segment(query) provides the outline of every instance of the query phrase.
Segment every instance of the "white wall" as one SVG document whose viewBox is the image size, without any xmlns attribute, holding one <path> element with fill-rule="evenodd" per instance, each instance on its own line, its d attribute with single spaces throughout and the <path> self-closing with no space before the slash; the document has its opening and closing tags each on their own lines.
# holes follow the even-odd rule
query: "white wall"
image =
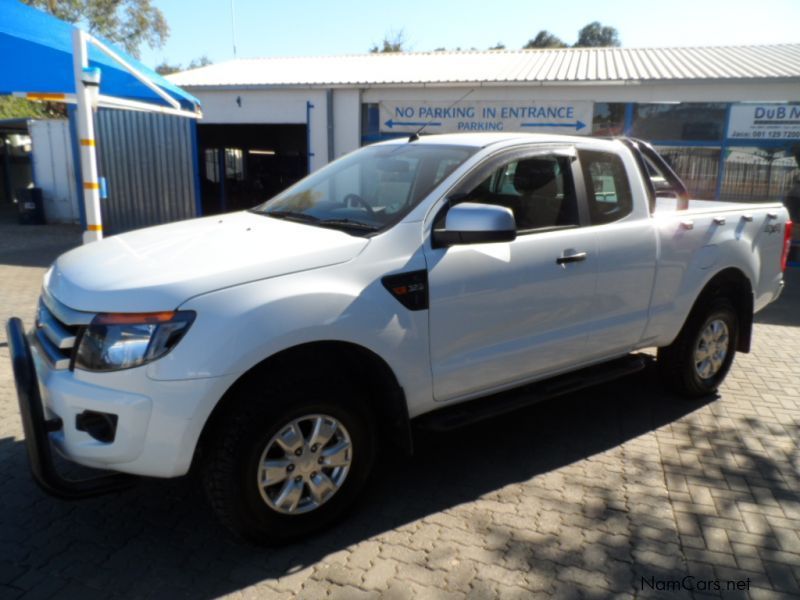
<svg viewBox="0 0 800 600">
<path fill-rule="evenodd" d="M 338 158 L 360 147 L 361 107 L 361 94 L 359 89 L 336 89 L 333 93 L 334 139 L 334 158 Z"/>
<path fill-rule="evenodd" d="M 378 103 L 384 100 L 408 100 L 455 101 L 472 89 L 467 98 L 472 101 L 511 100 L 588 100 L 596 102 L 684 102 L 795 101 L 800 99 L 800 85 L 793 83 L 722 81 L 688 81 L 683 82 L 627 82 L 619 85 L 597 84 L 525 84 L 515 85 L 486 83 L 472 87 L 466 86 L 421 85 L 400 87 L 338 88 L 333 90 L 333 156 L 328 158 L 328 143 L 326 89 L 320 88 L 292 89 L 241 89 L 210 90 L 186 88 L 202 101 L 204 117 L 199 123 L 283 123 L 306 124 L 306 101 L 315 104 L 311 113 L 310 144 L 312 171 L 360 146 L 361 103 Z"/>
<path fill-rule="evenodd" d="M 48 222 L 79 222 L 78 196 L 68 120 L 36 120 L 30 122 L 29 130 L 32 142 L 32 154 L 34 178 L 34 185 L 43 190 L 45 215 Z"/>
</svg>

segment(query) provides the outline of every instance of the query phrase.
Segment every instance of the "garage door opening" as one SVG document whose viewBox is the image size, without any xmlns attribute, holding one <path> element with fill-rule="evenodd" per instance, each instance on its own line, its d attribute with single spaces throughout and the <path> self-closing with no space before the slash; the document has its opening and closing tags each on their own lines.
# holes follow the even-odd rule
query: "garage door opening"
<svg viewBox="0 0 800 600">
<path fill-rule="evenodd" d="M 31 187 L 32 183 L 31 150 L 31 140 L 29 136 L 28 123 L 27 119 L 0 120 L 0 218 L 17 218 L 17 203 L 23 195 L 25 189 Z"/>
<path fill-rule="evenodd" d="M 308 174 L 307 126 L 303 125 L 224 124 L 216 125 L 199 124 L 197 128 L 203 214 L 207 215 L 250 208 L 270 198 Z"/>
</svg>

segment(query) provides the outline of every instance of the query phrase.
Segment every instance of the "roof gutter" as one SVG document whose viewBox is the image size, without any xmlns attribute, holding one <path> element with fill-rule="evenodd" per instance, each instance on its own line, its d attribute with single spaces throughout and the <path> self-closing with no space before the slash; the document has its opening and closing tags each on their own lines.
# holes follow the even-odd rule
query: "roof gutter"
<svg viewBox="0 0 800 600">
<path fill-rule="evenodd" d="M 330 89 L 382 89 L 399 87 L 413 89 L 438 88 L 455 88 L 540 87 L 617 87 L 651 85 L 670 85 L 692 83 L 712 84 L 765 83 L 778 83 L 783 84 L 800 83 L 800 77 L 766 77 L 764 78 L 716 78 L 652 79 L 564 81 L 485 81 L 405 82 L 401 81 L 382 83 L 357 82 L 336 84 L 328 83 L 300 84 L 243 84 L 195 85 L 183 83 L 179 86 L 188 90 L 204 91 L 261 90 L 307 90 Z"/>
</svg>

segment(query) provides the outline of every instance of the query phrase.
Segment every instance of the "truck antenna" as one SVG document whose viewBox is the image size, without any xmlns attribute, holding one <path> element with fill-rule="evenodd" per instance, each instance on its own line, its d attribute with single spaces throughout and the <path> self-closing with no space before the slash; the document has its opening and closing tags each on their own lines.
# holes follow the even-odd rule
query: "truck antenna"
<svg viewBox="0 0 800 600">
<path fill-rule="evenodd" d="M 418 141 L 422 132 L 428 125 L 428 123 L 425 123 L 416 131 L 409 136 L 408 143 Z M 475 90 L 475 88 L 472 88 L 445 109 L 446 110 L 452 108 L 461 102 Z"/>
</svg>

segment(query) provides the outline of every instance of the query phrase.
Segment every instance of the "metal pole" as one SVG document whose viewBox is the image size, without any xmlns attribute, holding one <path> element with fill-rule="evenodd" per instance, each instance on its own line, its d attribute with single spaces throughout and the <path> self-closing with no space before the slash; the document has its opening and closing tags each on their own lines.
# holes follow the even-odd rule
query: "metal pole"
<svg viewBox="0 0 800 600">
<path fill-rule="evenodd" d="M 726 107 L 725 116 L 725 120 L 723 128 L 717 177 L 714 196 L 714 200 L 720 200 L 725 177 L 726 167 L 726 157 L 728 142 L 728 133 L 732 103 L 728 103 Z"/>
<path fill-rule="evenodd" d="M 234 59 L 237 58 L 236 37 L 235 9 L 234 8 L 234 0 L 231 0 L 231 17 L 232 35 L 233 51 L 233 55 Z"/>
<path fill-rule="evenodd" d="M 311 111 L 314 107 L 311 101 L 306 101 L 306 114 L 307 136 L 307 168 L 309 175 L 312 171 L 312 158 L 314 157 L 314 153 L 311 150 Z"/>
<path fill-rule="evenodd" d="M 333 90 L 329 88 L 326 92 L 326 110 L 327 132 L 327 162 L 332 162 L 335 158 L 334 151 L 335 153 L 334 142 L 334 123 Z"/>
<path fill-rule="evenodd" d="M 86 33 L 76 28 L 73 32 L 73 66 L 77 109 L 76 120 L 83 187 L 83 197 L 86 219 L 86 230 L 83 234 L 83 243 L 101 240 L 103 235 L 100 201 L 100 186 L 98 173 L 92 104 L 92 96 L 97 96 L 99 80 L 98 74 L 93 74 L 96 80 L 87 79 L 85 70 L 89 68 Z"/>
</svg>

